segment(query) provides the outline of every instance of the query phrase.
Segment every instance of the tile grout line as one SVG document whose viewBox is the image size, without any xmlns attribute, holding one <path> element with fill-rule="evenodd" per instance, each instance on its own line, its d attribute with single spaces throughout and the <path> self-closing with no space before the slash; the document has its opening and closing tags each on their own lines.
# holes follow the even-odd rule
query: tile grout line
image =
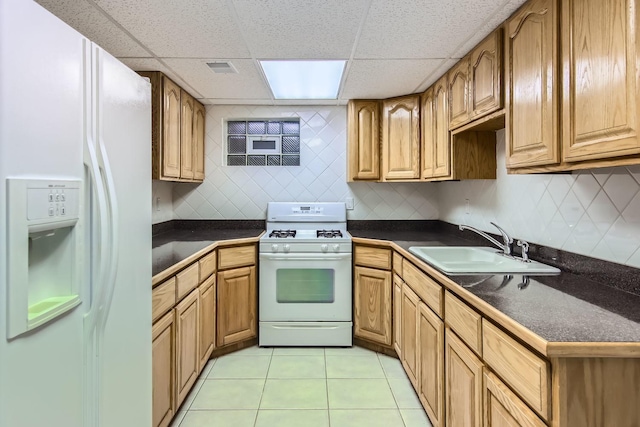
<svg viewBox="0 0 640 427">
<path fill-rule="evenodd" d="M 326 348 L 323 348 L 323 353 L 325 372 L 325 385 L 326 389 L 327 407 L 327 413 L 328 427 L 331 427 L 331 416 L 329 400 L 329 394 L 328 375 L 327 356 L 326 352 Z"/>
<path fill-rule="evenodd" d="M 380 359 L 380 353 L 376 353 L 377 355 L 378 360 L 382 368 L 383 372 L 385 376 L 385 379 L 390 390 L 393 398 L 396 405 L 397 410 L 403 425 L 404 426 L 406 427 L 406 424 L 399 407 L 398 401 L 393 390 L 389 381 L 389 378 L 387 373 Z"/>
<path fill-rule="evenodd" d="M 266 384 L 269 372 L 273 358 L 274 349 L 272 347 L 271 350 L 269 364 L 265 375 L 263 387 L 261 394 L 260 399 L 254 420 L 253 426 L 255 427 L 257 425 L 257 421 L 262 401 L 266 387 Z"/>
</svg>

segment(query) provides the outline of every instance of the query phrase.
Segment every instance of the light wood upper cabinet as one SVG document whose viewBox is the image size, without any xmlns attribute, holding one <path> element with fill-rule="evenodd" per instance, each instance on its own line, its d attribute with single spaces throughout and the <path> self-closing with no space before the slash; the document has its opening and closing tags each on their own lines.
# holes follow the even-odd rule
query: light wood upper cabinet
<svg viewBox="0 0 640 427">
<path fill-rule="evenodd" d="M 445 75 L 433 85 L 434 106 L 435 106 L 434 114 L 435 122 L 434 136 L 433 173 L 432 177 L 447 177 L 451 176 L 451 145 L 449 127 L 447 76 Z"/>
<path fill-rule="evenodd" d="M 418 320 L 420 299 L 407 284 L 404 284 L 402 290 L 402 306 L 401 310 L 402 322 L 402 328 L 401 332 L 402 340 L 402 364 L 409 378 L 415 389 L 419 389 L 419 384 L 418 341 Z"/>
<path fill-rule="evenodd" d="M 354 267 L 355 282 L 354 287 L 354 332 L 355 336 L 388 346 L 392 344 L 391 308 L 392 294 L 392 280 L 390 271 L 380 270 L 362 267 Z"/>
<path fill-rule="evenodd" d="M 199 335 L 200 339 L 199 346 L 199 355 L 200 359 L 199 368 L 199 372 L 203 369 L 215 347 L 215 308 L 216 286 L 215 287 L 216 276 L 212 275 L 203 283 L 199 287 L 200 306 L 199 321 Z"/>
<path fill-rule="evenodd" d="M 445 356 L 446 422 L 447 427 L 481 427 L 483 423 L 482 393 L 483 389 L 483 363 L 453 332 L 447 328 L 445 334 Z"/>
<path fill-rule="evenodd" d="M 506 162 L 507 168 L 542 165 L 554 165 L 560 162 L 558 108 L 559 104 L 558 41 L 558 7 L 557 0 L 532 0 L 527 3 L 506 22 L 506 42 L 505 47 L 506 69 Z"/>
<path fill-rule="evenodd" d="M 217 345 L 222 346 L 252 338 L 257 335 L 257 311 L 255 266 L 218 272 L 216 309 L 217 315 Z"/>
<path fill-rule="evenodd" d="M 176 398 L 176 407 L 179 407 L 189 392 L 196 380 L 199 373 L 199 365 L 200 361 L 199 352 L 199 289 L 195 289 L 177 305 L 175 309 L 176 321 L 176 383 L 177 387 Z"/>
<path fill-rule="evenodd" d="M 192 180 L 194 177 L 194 163 L 193 130 L 194 108 L 194 99 L 182 89 L 181 94 L 181 126 L 180 124 L 181 134 L 180 142 L 181 150 L 181 155 L 180 178 Z"/>
<path fill-rule="evenodd" d="M 157 171 L 161 177 L 180 178 L 181 154 L 180 146 L 181 136 L 181 91 L 179 86 L 174 83 L 165 76 L 162 80 L 162 85 L 163 89 L 162 93 L 163 111 L 161 124 L 162 140 L 157 154 L 161 156 L 162 171 Z"/>
<path fill-rule="evenodd" d="M 473 120 L 500 109 L 503 105 L 502 98 L 503 94 L 502 85 L 502 70 L 503 66 L 502 55 L 503 48 L 502 41 L 502 29 L 498 28 L 477 46 L 473 50 L 470 55 L 469 74 L 469 101 L 470 119 Z"/>
<path fill-rule="evenodd" d="M 420 135 L 419 131 L 420 123 L 420 95 L 412 95 L 403 97 L 384 100 L 382 114 L 383 121 L 382 126 L 382 180 L 411 180 L 420 178 L 420 161 L 419 157 Z"/>
<path fill-rule="evenodd" d="M 143 76 L 149 78 L 152 88 L 152 178 L 161 180 L 187 182 L 202 182 L 204 178 L 204 125 L 205 115 L 204 106 L 162 73 L 158 71 L 138 73 Z"/>
<path fill-rule="evenodd" d="M 153 324 L 152 331 L 152 381 L 153 395 L 152 424 L 153 427 L 165 427 L 169 425 L 176 411 L 177 407 L 175 397 L 175 333 L 174 312 L 172 311 Z"/>
<path fill-rule="evenodd" d="M 193 136 L 193 154 L 194 180 L 200 181 L 204 180 L 205 176 L 205 118 L 206 114 L 204 106 L 199 102 L 194 100 Z"/>
<path fill-rule="evenodd" d="M 468 122 L 470 117 L 469 93 L 469 57 L 465 57 L 456 64 L 448 73 L 449 87 L 449 96 L 450 116 L 449 127 L 452 129 Z"/>
<path fill-rule="evenodd" d="M 380 176 L 380 105 L 378 100 L 350 100 L 348 104 L 348 174 L 347 181 L 364 180 L 378 180 Z"/>
<path fill-rule="evenodd" d="M 640 141 L 638 134 L 640 103 L 639 81 L 640 71 L 640 33 L 638 29 L 640 10 L 635 0 L 569 0 L 562 3 L 561 38 L 562 42 L 563 90 L 562 102 L 563 144 L 562 156 L 564 161 L 571 162 L 584 160 L 601 159 L 640 153 Z"/>
<path fill-rule="evenodd" d="M 436 135 L 435 102 L 433 86 L 422 94 L 421 99 L 421 178 L 426 179 L 433 178 L 435 171 Z"/>
<path fill-rule="evenodd" d="M 444 354 L 444 322 L 424 304 L 420 301 L 419 308 L 418 341 L 419 381 L 418 396 L 430 419 L 433 427 L 444 427 Z"/>
</svg>

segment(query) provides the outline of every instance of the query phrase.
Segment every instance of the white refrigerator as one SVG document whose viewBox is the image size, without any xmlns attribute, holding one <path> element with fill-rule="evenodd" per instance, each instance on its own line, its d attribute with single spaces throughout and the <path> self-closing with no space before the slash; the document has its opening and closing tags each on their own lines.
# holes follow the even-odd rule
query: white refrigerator
<svg viewBox="0 0 640 427">
<path fill-rule="evenodd" d="M 31 0 L 0 0 L 0 427 L 150 426 L 152 405 L 151 286 L 151 126 L 150 86 L 148 82 Z"/>
</svg>

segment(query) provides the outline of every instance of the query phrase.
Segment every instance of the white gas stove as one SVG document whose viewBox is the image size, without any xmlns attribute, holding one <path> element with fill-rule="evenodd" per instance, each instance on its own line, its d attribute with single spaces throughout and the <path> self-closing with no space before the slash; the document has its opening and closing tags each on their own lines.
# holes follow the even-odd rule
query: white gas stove
<svg viewBox="0 0 640 427">
<path fill-rule="evenodd" d="M 268 204 L 267 215 L 267 231 L 260 241 L 259 255 L 260 261 L 260 300 L 259 323 L 260 327 L 259 342 L 260 346 L 352 346 L 352 275 L 351 270 L 352 250 L 351 237 L 346 228 L 346 211 L 344 203 L 293 203 L 273 202 Z"/>
</svg>

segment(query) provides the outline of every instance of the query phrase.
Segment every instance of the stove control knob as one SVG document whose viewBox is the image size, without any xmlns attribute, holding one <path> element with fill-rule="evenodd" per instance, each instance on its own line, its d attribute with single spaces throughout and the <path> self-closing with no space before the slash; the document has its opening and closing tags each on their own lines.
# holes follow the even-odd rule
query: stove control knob
<svg viewBox="0 0 640 427">
<path fill-rule="evenodd" d="M 279 246 L 276 244 L 272 244 L 271 247 L 272 252 L 274 252 L 274 253 L 278 251 Z"/>
<path fill-rule="evenodd" d="M 326 244 L 322 244 L 321 247 L 322 252 L 327 252 L 328 250 L 328 245 Z"/>
<path fill-rule="evenodd" d="M 283 248 L 285 253 L 288 253 L 290 250 L 290 245 L 288 244 L 284 244 Z"/>
<path fill-rule="evenodd" d="M 337 253 L 338 251 L 339 253 L 340 245 L 338 244 L 334 244 L 333 247 L 333 251 Z"/>
</svg>

